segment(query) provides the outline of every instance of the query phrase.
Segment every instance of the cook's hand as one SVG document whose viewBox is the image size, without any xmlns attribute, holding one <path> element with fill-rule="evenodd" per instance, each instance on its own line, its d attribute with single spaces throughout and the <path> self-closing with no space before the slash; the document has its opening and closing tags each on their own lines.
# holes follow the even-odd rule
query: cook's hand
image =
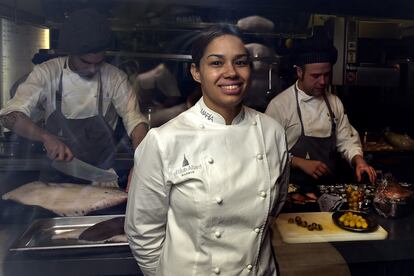
<svg viewBox="0 0 414 276">
<path fill-rule="evenodd" d="M 316 160 L 309 160 L 297 157 L 293 157 L 292 162 L 292 166 L 300 169 L 310 176 L 316 179 L 318 179 L 326 175 L 331 174 L 331 172 L 328 167 L 324 162 Z"/>
<path fill-rule="evenodd" d="M 376 179 L 376 172 L 374 168 L 368 165 L 362 157 L 362 156 L 357 155 L 353 160 L 354 161 L 355 169 L 355 174 L 358 182 L 360 182 L 362 179 L 362 175 L 364 172 L 367 173 L 368 176 L 371 183 L 375 183 Z"/>
<path fill-rule="evenodd" d="M 55 136 L 53 135 L 48 135 L 44 138 L 43 143 L 45 148 L 47 152 L 48 157 L 53 160 L 65 161 L 69 161 L 73 159 L 73 154 L 69 147 L 67 146 Z"/>
</svg>

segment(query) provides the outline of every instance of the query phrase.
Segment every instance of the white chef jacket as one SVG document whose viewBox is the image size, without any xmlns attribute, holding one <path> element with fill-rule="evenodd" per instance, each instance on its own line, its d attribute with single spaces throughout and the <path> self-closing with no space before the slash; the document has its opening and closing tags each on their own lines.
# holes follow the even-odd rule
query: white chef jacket
<svg viewBox="0 0 414 276">
<path fill-rule="evenodd" d="M 159 128 L 151 129 L 135 153 L 135 163 L 127 205 L 125 230 L 133 253 L 142 271 L 146 276 L 159 275 L 201 276 L 206 275 L 276 275 L 275 263 L 272 255 L 269 225 L 269 216 L 278 214 L 286 198 L 288 177 L 288 157 L 284 130 L 279 124 L 269 117 L 245 106 L 230 126 L 225 124 L 224 119 L 205 105 L 202 98 L 197 104 Z"/>
<path fill-rule="evenodd" d="M 18 111 L 23 113 L 30 117 L 43 109 L 47 118 L 56 108 L 55 99 L 56 91 L 58 90 L 60 75 L 63 69 L 62 88 L 62 112 L 65 117 L 69 119 L 82 119 L 98 115 L 98 98 L 99 84 L 98 73 L 90 80 L 81 77 L 68 67 L 64 68 L 65 61 L 68 65 L 68 57 L 58 57 L 35 66 L 25 82 L 19 85 L 15 95 L 0 112 L 0 115 L 4 115 L 14 111 Z M 102 100 L 103 113 L 105 115 L 111 103 L 115 108 L 115 112 L 111 112 L 106 115 L 109 125 L 115 128 L 118 117 L 118 113 L 122 118 L 126 131 L 130 135 L 134 128 L 140 123 L 147 123 L 146 118 L 140 112 L 133 92 L 126 75 L 116 67 L 106 63 L 103 63 L 100 69 L 103 95 Z"/>
<path fill-rule="evenodd" d="M 311 96 L 300 90 L 296 83 L 271 100 L 267 107 L 265 113 L 273 118 L 283 126 L 286 131 L 289 151 L 294 146 L 301 134 L 301 127 L 300 120 L 298 115 L 294 85 L 298 88 L 298 99 L 302 116 L 304 131 L 306 136 L 321 137 L 330 137 L 332 126 L 328 108 L 322 96 L 318 97 Z M 345 114 L 343 105 L 339 98 L 329 92 L 325 93 L 335 116 L 336 128 L 337 150 L 350 164 L 353 157 L 357 154 L 363 156 L 362 148 L 358 132 L 351 125 L 346 114 Z"/>
</svg>

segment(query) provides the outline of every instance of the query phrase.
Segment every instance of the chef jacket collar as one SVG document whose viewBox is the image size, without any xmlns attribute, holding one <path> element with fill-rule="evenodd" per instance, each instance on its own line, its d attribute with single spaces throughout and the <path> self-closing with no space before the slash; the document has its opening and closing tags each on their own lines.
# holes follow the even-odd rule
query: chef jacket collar
<svg viewBox="0 0 414 276">
<path fill-rule="evenodd" d="M 197 102 L 196 106 L 198 107 L 198 110 L 200 117 L 209 122 L 226 125 L 226 123 L 224 118 L 218 113 L 208 108 L 204 102 L 203 97 Z M 239 114 L 233 119 L 232 124 L 233 125 L 238 124 L 244 121 L 245 115 L 244 105 Z"/>
<path fill-rule="evenodd" d="M 295 84 L 297 91 L 298 89 L 298 100 L 301 101 L 308 102 L 314 99 L 315 97 L 311 95 L 309 95 L 302 90 L 298 87 L 298 82 L 297 80 Z"/>
<path fill-rule="evenodd" d="M 91 79 L 83 78 L 78 74 L 70 68 L 69 63 L 69 56 L 67 56 L 64 61 L 63 67 L 63 71 L 65 75 L 74 76 L 81 79 L 82 81 L 87 82 L 94 82 L 98 80 L 98 76 L 100 73 L 100 69 Z"/>
</svg>

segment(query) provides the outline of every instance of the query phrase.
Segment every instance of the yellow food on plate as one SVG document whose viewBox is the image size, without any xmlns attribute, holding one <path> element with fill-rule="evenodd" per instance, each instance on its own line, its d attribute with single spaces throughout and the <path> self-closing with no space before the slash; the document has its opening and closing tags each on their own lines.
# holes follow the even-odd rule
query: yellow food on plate
<svg viewBox="0 0 414 276">
<path fill-rule="evenodd" d="M 360 215 L 355 214 L 351 212 L 347 212 L 344 214 L 338 219 L 339 223 L 347 227 L 349 227 L 357 229 L 364 229 L 368 228 L 368 224 L 365 218 L 364 218 Z"/>
</svg>

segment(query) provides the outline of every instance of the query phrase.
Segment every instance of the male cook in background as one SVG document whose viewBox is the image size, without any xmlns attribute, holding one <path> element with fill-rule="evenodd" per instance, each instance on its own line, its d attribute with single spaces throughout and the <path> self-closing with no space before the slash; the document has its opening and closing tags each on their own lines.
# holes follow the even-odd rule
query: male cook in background
<svg viewBox="0 0 414 276">
<path fill-rule="evenodd" d="M 357 180 L 361 182 L 361 174 L 366 173 L 372 183 L 376 178 L 376 171 L 365 162 L 358 133 L 350 124 L 344 110 L 343 104 L 337 96 L 330 93 L 327 89 L 330 83 L 332 67 L 337 58 L 337 51 L 326 34 L 317 31 L 313 37 L 298 43 L 294 47 L 294 63 L 298 79 L 296 83 L 275 97 L 269 104 L 265 113 L 277 120 L 286 130 L 289 151 L 292 155 L 292 164 L 290 182 L 299 185 L 303 194 L 314 197 L 314 192 L 317 192 L 316 184 L 322 184 L 334 180 L 335 168 L 335 156 L 338 151 L 354 168 Z"/>
<path fill-rule="evenodd" d="M 69 56 L 55 58 L 34 67 L 27 80 L 18 87 L 15 95 L 0 112 L 0 123 L 5 127 L 26 138 L 42 142 L 50 159 L 70 161 L 74 156 L 90 164 L 107 170 L 112 167 L 116 150 L 113 133 L 118 117 L 122 117 L 125 128 L 135 149 L 147 133 L 147 122 L 145 118 L 139 111 L 131 87 L 125 74 L 115 67 L 105 62 L 105 52 L 111 41 L 111 30 L 105 17 L 94 10 L 88 9 L 73 12 L 60 30 L 59 49 Z M 45 129 L 38 127 L 30 118 L 38 108 L 43 108 L 45 112 Z M 63 182 L 65 177 L 56 172 L 44 177 L 43 181 Z"/>
</svg>

